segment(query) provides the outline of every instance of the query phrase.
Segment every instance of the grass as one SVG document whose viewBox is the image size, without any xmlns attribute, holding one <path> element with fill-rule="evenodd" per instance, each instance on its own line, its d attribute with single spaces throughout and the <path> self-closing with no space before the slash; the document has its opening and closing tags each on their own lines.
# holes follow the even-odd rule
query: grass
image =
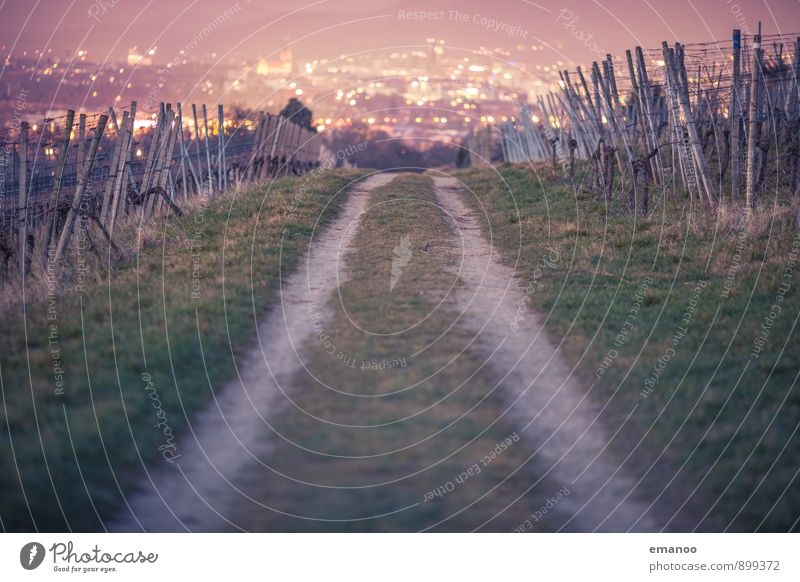
<svg viewBox="0 0 800 582">
<path fill-rule="evenodd" d="M 540 281 L 533 303 L 547 315 L 546 328 L 600 405 L 609 403 L 602 417 L 612 429 L 623 426 L 611 445 L 623 460 L 630 454 L 629 470 L 642 479 L 641 490 L 675 515 L 674 527 L 712 530 L 781 531 L 798 528 L 800 505 L 796 478 L 800 463 L 800 397 L 796 388 L 800 357 L 795 328 L 800 310 L 797 269 L 800 234 L 796 228 L 797 206 L 765 199 L 744 228 L 740 211 L 727 203 L 716 217 L 681 196 L 668 195 L 646 219 L 626 213 L 619 204 L 609 212 L 604 202 L 543 170 L 504 165 L 497 169 L 471 169 L 457 173 L 468 189 L 467 200 L 482 217 L 485 232 L 523 279 Z M 535 275 L 540 255 L 556 253 L 560 259 L 555 267 Z"/>
<path fill-rule="evenodd" d="M 51 299 L 41 271 L 27 283 L 25 308 L 7 298 L 0 326 L 0 386 L 2 390 L 0 437 L 0 528 L 11 531 L 102 530 L 102 522 L 118 508 L 123 496 L 142 476 L 142 463 L 163 462 L 191 416 L 209 400 L 213 388 L 234 374 L 234 362 L 255 335 L 257 319 L 273 302 L 281 273 L 289 272 L 305 250 L 317 218 L 326 223 L 338 210 L 344 195 L 338 195 L 361 171 L 316 172 L 221 196 L 205 204 L 195 201 L 184 216 L 152 221 L 140 230 L 132 223 L 123 226 L 118 239 L 131 258 L 108 269 L 99 258 L 89 254 L 83 287 L 75 269 Z"/>
<path fill-rule="evenodd" d="M 547 330 L 604 411 L 602 420 L 616 435 L 610 446 L 640 483 L 642 496 L 675 516 L 674 527 L 740 531 L 796 529 L 800 506 L 795 476 L 800 465 L 800 401 L 795 388 L 800 359 L 794 328 L 799 314 L 796 208 L 765 200 L 743 230 L 739 211 L 729 206 L 713 217 L 681 196 L 664 198 L 647 218 L 635 217 L 575 190 L 572 185 L 524 167 L 458 171 L 493 243 L 524 281 L 534 281 L 533 303 L 547 315 Z M 142 463 L 163 462 L 173 437 L 180 439 L 188 419 L 234 371 L 234 364 L 253 338 L 259 316 L 272 305 L 281 272 L 289 272 L 307 246 L 316 217 L 332 218 L 343 197 L 332 197 L 360 172 L 316 173 L 216 199 L 207 208 L 196 205 L 183 217 L 154 222 L 141 229 L 126 224 L 119 236 L 131 258 L 109 269 L 91 255 L 84 275 L 73 271 L 52 300 L 40 271 L 28 282 L 24 311 L 15 297 L 4 296 L 0 356 L 0 528 L 11 531 L 99 530 L 142 475 Z M 545 482 L 502 513 L 538 476 L 525 462 L 530 453 L 522 439 L 447 494 L 424 502 L 425 494 L 456 479 L 514 431 L 497 421 L 503 402 L 491 391 L 495 373 L 469 350 L 450 363 L 453 353 L 472 336 L 457 326 L 415 359 L 410 356 L 436 338 L 453 319 L 450 304 L 432 310 L 449 289 L 452 240 L 448 222 L 430 207 L 432 187 L 427 176 L 402 176 L 374 194 L 346 261 L 349 277 L 329 306 L 325 325 L 343 358 L 333 358 L 313 342 L 302 350 L 310 372 L 340 392 L 331 391 L 301 372 L 294 378 L 296 407 L 286 408 L 274 423 L 287 441 L 277 439 L 270 461 L 274 474 L 253 473 L 251 496 L 279 510 L 323 519 L 386 514 L 382 519 L 315 521 L 244 508 L 230 519 L 264 530 L 413 530 L 514 529 L 563 485 Z M 391 292 L 388 288 L 396 245 L 407 234 L 412 257 Z M 377 336 L 357 330 L 399 331 L 431 314 L 419 326 L 396 335 Z M 376 363 L 404 359 L 406 366 L 381 369 Z M 542 254 L 558 260 L 542 269 Z M 63 372 L 56 378 L 54 354 Z"/>
<path fill-rule="evenodd" d="M 402 175 L 386 186 L 374 190 L 346 260 L 347 279 L 328 303 L 324 323 L 325 345 L 316 335 L 302 350 L 306 370 L 293 377 L 292 403 L 269 419 L 277 433 L 267 462 L 270 472 L 255 464 L 245 486 L 246 493 L 263 505 L 244 503 L 230 519 L 242 528 L 260 531 L 469 531 L 474 529 L 509 531 L 519 526 L 563 486 L 545 480 L 523 496 L 539 476 L 528 461 L 533 451 L 501 417 L 507 403 L 494 388 L 497 377 L 482 355 L 466 347 L 474 336 L 463 324 L 448 328 L 460 313 L 449 297 L 436 309 L 456 280 L 457 238 L 445 214 L 434 205 L 432 180 L 426 176 Z M 392 266 L 404 237 L 408 237 L 408 261 L 391 291 Z M 485 464 L 481 461 L 510 436 L 513 443 Z M 383 361 L 402 363 L 381 369 Z M 446 488 L 442 496 L 431 493 L 441 487 Z"/>
</svg>

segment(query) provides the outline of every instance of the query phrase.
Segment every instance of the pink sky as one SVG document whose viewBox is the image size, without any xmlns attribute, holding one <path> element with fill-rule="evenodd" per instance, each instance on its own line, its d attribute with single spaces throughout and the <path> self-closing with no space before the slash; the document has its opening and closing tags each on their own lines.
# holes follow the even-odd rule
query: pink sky
<svg viewBox="0 0 800 582">
<path fill-rule="evenodd" d="M 167 61 L 210 23 L 218 20 L 218 29 L 204 37 L 197 56 L 224 55 L 233 60 L 259 56 L 290 43 L 301 58 L 332 58 L 344 53 L 423 43 L 426 37 L 444 38 L 448 45 L 474 50 L 481 46 L 510 47 L 519 42 L 544 45 L 566 63 L 590 60 L 595 49 L 619 54 L 632 46 L 659 47 L 661 40 L 692 42 L 729 38 L 733 27 L 754 31 L 760 18 L 764 23 L 764 34 L 800 32 L 800 3 L 796 0 L 672 0 L 666 1 L 514 0 L 369 0 L 310 0 L 291 3 L 253 0 L 74 0 L 15 0 L 0 7 L 2 52 L 50 48 L 62 55 L 79 47 L 90 51 L 93 60 L 122 58 L 130 47 L 159 46 L 158 57 Z M 425 10 L 439 15 L 422 22 L 406 15 Z M 505 34 L 514 25 L 525 37 Z"/>
</svg>

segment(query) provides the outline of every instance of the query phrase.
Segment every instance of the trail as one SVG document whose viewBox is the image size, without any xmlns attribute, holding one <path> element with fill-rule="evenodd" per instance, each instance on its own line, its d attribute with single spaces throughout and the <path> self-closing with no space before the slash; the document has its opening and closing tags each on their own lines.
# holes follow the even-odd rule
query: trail
<svg viewBox="0 0 800 582">
<path fill-rule="evenodd" d="M 617 460 L 612 458 L 606 449 L 610 436 L 602 427 L 602 414 L 568 366 L 544 332 L 541 316 L 530 309 L 525 295 L 535 291 L 536 282 L 519 281 L 512 268 L 501 263 L 497 252 L 483 236 L 477 217 L 463 202 L 460 183 L 452 178 L 434 177 L 437 201 L 456 223 L 461 238 L 453 244 L 463 245 L 464 255 L 460 276 L 465 285 L 456 297 L 463 320 L 475 331 L 477 345 L 487 354 L 494 353 L 491 363 L 506 399 L 511 424 L 519 429 L 537 453 L 534 459 L 539 470 L 555 483 L 568 487 L 572 492 L 559 506 L 562 523 L 555 526 L 567 531 L 654 531 L 658 529 L 654 518 L 645 512 L 645 505 L 636 500 L 633 483 Z"/>
<path fill-rule="evenodd" d="M 372 189 L 388 184 L 395 174 L 378 174 L 353 188 L 338 218 L 313 241 L 306 261 L 284 281 L 278 302 L 258 328 L 258 343 L 239 365 L 240 379 L 223 387 L 206 410 L 193 420 L 190 433 L 178 441 L 179 460 L 151 471 L 142 488 L 129 499 L 131 508 L 109 525 L 113 531 L 144 531 L 316 530 L 327 526 L 323 521 L 292 521 L 292 516 L 324 514 L 330 518 L 375 514 L 377 504 L 390 513 L 406 506 L 402 500 L 417 498 L 473 462 L 494 445 L 478 444 L 433 473 L 398 456 L 369 456 L 359 459 L 321 457 L 298 449 L 299 442 L 285 442 L 270 420 L 302 433 L 311 448 L 339 440 L 350 428 L 310 422 L 290 406 L 288 393 L 321 407 L 320 413 L 350 411 L 350 422 L 368 425 L 393 416 L 405 405 L 399 397 L 381 400 L 359 399 L 341 408 L 347 396 L 328 390 L 316 392 L 317 380 L 294 386 L 310 360 L 302 352 L 314 348 L 315 324 L 331 316 L 316 309 L 327 304 L 343 280 L 338 257 L 348 253 L 368 205 Z M 447 301 L 453 319 L 432 326 L 456 323 L 473 354 L 487 360 L 488 384 L 473 378 L 473 388 L 502 395 L 498 404 L 484 403 L 483 412 L 471 411 L 472 422 L 482 426 L 501 415 L 500 424 L 522 436 L 522 443 L 503 457 L 510 465 L 500 479 L 508 479 L 503 493 L 486 489 L 481 497 L 456 508 L 420 505 L 402 521 L 341 522 L 339 528 L 373 527 L 376 531 L 418 529 L 426 525 L 508 531 L 521 523 L 552 494 L 565 487 L 571 492 L 536 525 L 538 530 L 591 531 L 656 531 L 658 522 L 645 511 L 624 468 L 605 448 L 616 427 L 605 427 L 602 414 L 544 331 L 541 317 L 527 307 L 528 282 L 519 280 L 483 235 L 477 218 L 465 203 L 458 181 L 450 178 L 434 178 L 434 198 L 456 227 L 451 233 L 445 225 L 404 215 L 396 219 L 416 221 L 423 232 L 463 258 L 460 265 L 432 272 L 433 283 L 460 277 L 462 283 Z M 452 411 L 441 405 L 431 411 L 430 425 L 405 422 L 393 441 L 391 425 L 371 431 L 370 441 L 392 448 L 402 441 L 413 442 L 435 426 L 446 423 Z M 475 428 L 453 437 L 447 432 L 428 442 L 430 459 L 455 451 Z M 470 371 L 462 360 L 447 367 L 451 375 L 437 374 L 435 382 L 453 382 Z M 336 488 L 336 483 L 391 482 L 394 475 L 397 484 L 363 489 Z M 305 477 L 306 485 L 277 476 L 276 468 Z M 440 329 L 418 329 L 402 340 L 410 343 L 417 333 L 436 338 Z M 375 380 L 367 371 L 349 380 L 364 387 Z M 463 391 L 449 398 L 449 406 L 468 404 Z M 422 387 L 404 395 L 428 401 Z M 422 293 L 418 279 L 404 292 Z M 420 471 L 419 479 L 407 478 L 404 473 Z M 441 510 L 442 522 L 430 512 Z M 307 485 L 331 481 L 328 487 Z M 487 405 L 496 415 L 486 416 Z M 452 505 L 454 496 L 443 500 Z"/>
<path fill-rule="evenodd" d="M 302 365 L 296 353 L 297 348 L 315 333 L 310 306 L 324 305 L 337 286 L 338 256 L 347 250 L 372 189 L 389 183 L 395 174 L 375 174 L 351 188 L 348 198 L 338 217 L 314 240 L 302 266 L 283 283 L 277 303 L 258 328 L 258 343 L 238 365 L 239 377 L 219 390 L 206 410 L 195 417 L 188 428 L 192 433 L 177 441 L 180 457 L 171 465 L 166 464 L 150 471 L 140 490 L 128 498 L 131 511 L 126 510 L 107 526 L 112 531 L 218 531 L 237 528 L 226 518 L 243 498 L 237 483 L 245 468 L 269 454 L 271 438 L 278 438 L 268 426 L 270 416 L 278 413 L 285 400 L 283 394 L 287 381 Z"/>
</svg>

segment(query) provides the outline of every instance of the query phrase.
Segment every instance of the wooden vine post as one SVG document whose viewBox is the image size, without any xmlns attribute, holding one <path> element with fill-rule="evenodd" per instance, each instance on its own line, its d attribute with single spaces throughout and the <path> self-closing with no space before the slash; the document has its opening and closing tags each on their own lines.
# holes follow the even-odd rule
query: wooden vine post
<svg viewBox="0 0 800 582">
<path fill-rule="evenodd" d="M 761 45 L 760 22 L 759 24 L 759 33 L 754 36 L 752 47 L 753 53 L 750 74 L 750 91 L 748 112 L 747 159 L 745 204 L 747 208 L 753 208 L 755 203 L 754 185 L 755 181 L 755 165 L 756 147 L 760 94 L 758 85 L 761 66 Z"/>
<path fill-rule="evenodd" d="M 218 104 L 218 158 L 217 165 L 219 174 L 218 177 L 218 186 L 220 190 L 224 190 L 227 185 L 227 178 L 225 158 L 224 141 L 224 113 L 222 104 Z"/>
<path fill-rule="evenodd" d="M 273 160 L 277 160 L 275 172 L 277 174 L 280 169 L 280 161 L 278 157 L 280 154 L 278 148 L 284 122 L 284 117 L 279 115 L 277 118 L 277 124 L 273 132 L 272 140 L 269 159 L 270 159 L 270 166 Z"/>
<path fill-rule="evenodd" d="M 114 123 L 117 134 L 110 167 L 109 175 L 107 179 L 102 200 L 102 207 L 100 217 L 100 223 L 106 222 L 112 203 L 113 194 L 113 190 L 116 180 L 117 173 L 119 172 L 120 161 L 124 148 L 125 135 L 127 130 L 129 116 L 129 112 L 124 111 L 121 124 Z"/>
<path fill-rule="evenodd" d="M 182 121 L 181 122 L 181 129 L 180 134 L 182 157 L 182 171 L 188 165 L 193 182 L 195 185 L 195 192 L 199 194 L 202 190 L 202 185 L 195 170 L 189 151 L 189 145 L 187 144 L 183 129 Z M 182 119 L 182 108 L 180 103 L 178 103 L 177 107 L 181 121 Z M 196 114 L 195 116 L 195 129 L 196 127 Z"/>
<path fill-rule="evenodd" d="M 161 134 L 163 131 L 163 126 L 164 116 L 161 110 L 156 123 L 153 127 L 150 146 L 148 150 L 148 154 L 145 163 L 144 172 L 141 185 L 141 190 L 143 193 L 149 190 L 151 182 L 153 168 L 156 158 L 157 149 Z M 144 204 L 141 211 L 143 217 L 144 209 Z"/>
<path fill-rule="evenodd" d="M 174 114 L 169 106 L 165 109 L 163 123 L 162 138 L 159 144 L 158 153 L 156 158 L 150 185 L 147 190 L 143 190 L 142 195 L 145 197 L 143 201 L 143 209 L 146 215 L 151 215 L 155 213 L 158 207 L 158 198 L 149 194 L 153 188 L 163 188 L 165 184 L 164 177 L 166 172 L 165 167 L 168 163 L 167 158 L 169 150 L 169 144 L 174 142 L 170 139 L 175 136 L 173 132 L 174 126 L 173 122 Z"/>
<path fill-rule="evenodd" d="M 259 111 L 253 132 L 253 142 L 249 158 L 246 166 L 244 170 L 244 179 L 249 180 L 253 178 L 254 174 L 256 161 L 261 145 L 261 136 L 264 126 L 264 115 L 263 111 Z"/>
<path fill-rule="evenodd" d="M 673 129 L 673 148 L 672 161 L 673 185 L 675 181 L 676 171 L 680 165 L 684 186 L 689 192 L 690 196 L 694 195 L 696 184 L 687 174 L 685 170 L 689 163 L 691 154 L 688 147 L 688 141 L 683 134 L 680 124 L 680 108 L 675 85 L 672 55 L 666 41 L 662 45 L 665 70 L 665 81 L 670 103 L 670 113 Z"/>
<path fill-rule="evenodd" d="M 674 55 L 669 51 L 666 41 L 663 45 L 665 60 L 673 92 L 678 94 L 677 100 L 685 121 L 686 138 L 694 159 L 687 160 L 686 172 L 694 172 L 694 179 L 701 196 L 705 196 L 708 206 L 712 208 L 716 207 L 716 198 L 702 146 L 697 131 L 697 124 L 690 106 L 688 98 L 688 91 L 682 90 L 679 81 L 680 74 L 676 66 Z M 682 89 L 687 89 L 684 81 Z M 684 78 L 686 70 L 682 69 Z"/>
<path fill-rule="evenodd" d="M 28 202 L 27 197 L 27 176 L 28 122 L 22 121 L 20 124 L 19 147 L 19 186 L 17 207 L 18 227 L 18 245 L 19 271 L 22 278 L 24 279 L 26 271 L 27 247 L 27 225 L 28 217 L 27 206 Z"/>
<path fill-rule="evenodd" d="M 171 165 L 173 160 L 173 156 L 177 133 L 181 128 L 176 122 L 176 116 L 174 112 L 170 111 L 169 121 L 171 130 L 167 134 L 168 141 L 166 145 L 166 150 L 161 170 L 159 185 L 163 194 L 168 184 L 168 180 L 171 174 Z M 174 194 L 170 193 L 169 202 L 173 204 L 167 204 L 174 209 L 173 196 Z"/>
<path fill-rule="evenodd" d="M 194 138 L 197 164 L 197 174 L 196 178 L 198 187 L 198 193 L 202 192 L 202 186 L 205 180 L 201 177 L 203 176 L 201 156 L 200 139 L 199 125 L 196 104 L 192 103 L 192 108 L 195 139 Z"/>
<path fill-rule="evenodd" d="M 205 135 L 204 142 L 206 157 L 208 181 L 209 195 L 212 196 L 214 192 L 213 179 L 212 167 L 210 153 L 210 146 L 209 139 L 210 141 L 208 122 L 207 109 L 205 104 L 202 104 L 202 112 L 204 123 L 204 129 Z"/>
<path fill-rule="evenodd" d="M 83 166 L 85 158 L 86 122 L 87 118 L 86 114 L 81 113 L 79 116 L 79 127 L 77 155 L 77 163 L 78 173 Z"/>
<path fill-rule="evenodd" d="M 65 123 L 64 133 L 57 163 L 57 167 L 54 187 L 48 209 L 49 215 L 48 227 L 45 236 L 44 252 L 45 257 L 49 251 L 49 248 L 55 235 L 58 219 L 58 201 L 63 181 L 64 171 L 69 151 L 69 147 L 75 114 L 75 110 L 68 110 Z"/>
<path fill-rule="evenodd" d="M 103 134 L 108 119 L 108 115 L 100 115 L 98 120 L 93 139 L 90 146 L 87 159 L 80 171 L 77 184 L 70 209 L 56 250 L 55 261 L 58 265 L 63 257 L 70 240 L 80 206 L 81 199 L 85 190 L 92 170 L 99 145 L 100 140 Z"/>
<path fill-rule="evenodd" d="M 184 203 L 188 200 L 187 182 L 187 177 L 185 164 L 186 160 L 186 151 L 182 117 L 182 110 L 181 103 L 177 102 L 177 121 L 179 136 L 181 157 L 180 158 L 182 188 Z"/>
<path fill-rule="evenodd" d="M 728 116 L 730 128 L 731 198 L 734 203 L 739 203 L 740 179 L 740 154 L 739 150 L 740 142 L 741 112 L 741 105 L 739 97 L 740 76 L 741 34 L 740 30 L 736 29 L 733 32 L 733 62 L 732 83 Z"/>
<path fill-rule="evenodd" d="M 113 190 L 113 196 L 110 205 L 110 210 L 107 216 L 107 228 L 110 237 L 113 233 L 120 206 L 124 197 L 123 190 L 125 188 L 126 178 L 129 174 L 128 162 L 132 148 L 135 129 L 135 123 L 137 107 L 137 102 L 132 100 L 130 109 L 129 122 L 127 127 L 123 136 L 123 150 L 119 162 L 119 168 Z"/>
</svg>

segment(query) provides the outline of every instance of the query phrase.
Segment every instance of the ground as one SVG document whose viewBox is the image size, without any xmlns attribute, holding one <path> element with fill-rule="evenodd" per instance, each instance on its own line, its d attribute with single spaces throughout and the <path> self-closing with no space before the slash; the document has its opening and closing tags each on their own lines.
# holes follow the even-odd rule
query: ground
<svg viewBox="0 0 800 582">
<path fill-rule="evenodd" d="M 548 170 L 506 166 L 443 174 L 371 174 L 365 171 L 319 172 L 213 200 L 141 232 L 129 225 L 130 260 L 109 270 L 96 258 L 84 289 L 67 284 L 53 300 L 42 283 L 31 285 L 24 313 L 19 303 L 2 322 L 6 354 L 27 354 L 27 358 L 0 357 L 0 377 L 10 439 L 3 441 L 0 517 L 6 529 L 236 530 L 483 531 L 702 530 L 796 529 L 800 506 L 791 491 L 798 463 L 797 343 L 789 341 L 800 310 L 794 266 L 800 242 L 786 212 L 765 209 L 744 224 L 732 210 L 719 221 L 677 196 L 656 200 L 648 218 L 606 205 Z"/>
</svg>

